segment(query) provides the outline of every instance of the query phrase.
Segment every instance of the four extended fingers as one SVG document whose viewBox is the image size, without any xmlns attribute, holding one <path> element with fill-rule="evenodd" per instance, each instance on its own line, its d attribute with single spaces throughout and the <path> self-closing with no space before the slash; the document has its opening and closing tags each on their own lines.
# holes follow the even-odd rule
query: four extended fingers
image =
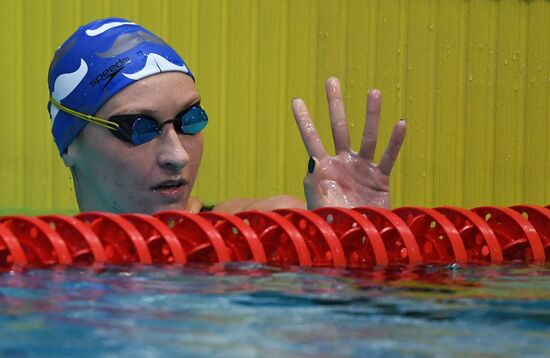
<svg viewBox="0 0 550 358">
<path fill-rule="evenodd" d="M 349 133 L 346 120 L 342 94 L 339 82 L 336 78 L 332 77 L 327 80 L 327 97 L 332 130 L 336 153 L 349 150 L 350 146 Z M 368 92 L 367 111 L 364 130 L 359 156 L 372 162 L 376 148 L 381 107 L 381 92 L 375 89 Z M 293 112 L 303 140 L 309 155 L 321 159 L 326 156 L 326 152 L 305 104 L 302 99 L 293 99 L 292 104 Z M 405 121 L 401 120 L 395 125 L 389 142 L 378 166 L 383 175 L 389 175 L 397 157 L 405 137 L 406 127 Z"/>
</svg>

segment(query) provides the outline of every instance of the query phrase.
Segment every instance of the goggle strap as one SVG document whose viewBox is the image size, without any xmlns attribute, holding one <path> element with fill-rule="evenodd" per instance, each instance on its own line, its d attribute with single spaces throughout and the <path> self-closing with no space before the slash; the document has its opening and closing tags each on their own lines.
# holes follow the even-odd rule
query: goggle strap
<svg viewBox="0 0 550 358">
<path fill-rule="evenodd" d="M 72 115 L 76 117 L 87 121 L 106 128 L 112 130 L 116 130 L 120 127 L 117 123 L 107 120 L 96 117 L 82 113 L 76 111 L 64 106 L 58 102 L 54 100 L 50 94 L 50 103 L 62 111 Z"/>
</svg>

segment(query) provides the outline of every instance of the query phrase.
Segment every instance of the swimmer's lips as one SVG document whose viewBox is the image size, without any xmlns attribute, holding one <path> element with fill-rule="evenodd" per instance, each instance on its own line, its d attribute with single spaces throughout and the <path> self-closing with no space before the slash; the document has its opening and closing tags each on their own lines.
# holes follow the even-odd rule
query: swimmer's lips
<svg viewBox="0 0 550 358">
<path fill-rule="evenodd" d="M 183 180 L 184 179 L 180 179 L 178 180 L 170 180 L 164 181 L 151 187 L 151 190 L 156 191 L 163 191 L 176 190 L 186 185 L 187 185 L 187 181 Z"/>
</svg>

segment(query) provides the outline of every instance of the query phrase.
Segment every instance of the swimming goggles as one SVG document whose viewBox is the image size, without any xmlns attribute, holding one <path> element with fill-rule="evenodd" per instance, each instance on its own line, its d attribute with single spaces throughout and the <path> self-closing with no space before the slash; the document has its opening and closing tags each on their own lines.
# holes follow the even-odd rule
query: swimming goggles
<svg viewBox="0 0 550 358">
<path fill-rule="evenodd" d="M 109 120 L 99 118 L 76 111 L 62 105 L 50 96 L 50 102 L 60 110 L 79 118 L 108 129 L 118 138 L 123 141 L 135 145 L 145 144 L 161 134 L 162 127 L 172 122 L 177 133 L 188 135 L 193 135 L 201 131 L 208 124 L 208 118 L 204 109 L 199 104 L 193 105 L 182 112 L 175 118 L 166 121 L 160 124 L 153 118 L 147 115 L 141 114 L 116 115 L 109 118 Z"/>
</svg>

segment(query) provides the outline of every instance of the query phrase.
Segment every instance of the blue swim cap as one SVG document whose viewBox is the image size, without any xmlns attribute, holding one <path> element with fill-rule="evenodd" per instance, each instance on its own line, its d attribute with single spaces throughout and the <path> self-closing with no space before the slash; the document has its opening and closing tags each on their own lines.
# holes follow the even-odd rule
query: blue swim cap
<svg viewBox="0 0 550 358">
<path fill-rule="evenodd" d="M 48 81 L 50 94 L 53 99 L 64 106 L 82 113 L 93 115 L 114 95 L 127 86 L 141 79 L 158 73 L 173 71 L 182 72 L 194 78 L 181 57 L 160 38 L 137 24 L 121 18 L 107 18 L 94 21 L 80 28 L 56 51 L 49 70 Z M 69 145 L 88 122 L 65 112 L 48 102 L 48 108 L 52 122 L 52 132 L 61 155 L 65 153 Z"/>
</svg>

